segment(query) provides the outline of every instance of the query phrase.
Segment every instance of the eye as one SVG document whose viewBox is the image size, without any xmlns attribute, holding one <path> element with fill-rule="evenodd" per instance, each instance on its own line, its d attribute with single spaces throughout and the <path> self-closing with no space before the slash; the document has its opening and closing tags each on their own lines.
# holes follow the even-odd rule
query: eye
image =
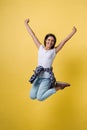
<svg viewBox="0 0 87 130">
<path fill-rule="evenodd" d="M 47 40 L 50 41 L 50 39 Z"/>
</svg>

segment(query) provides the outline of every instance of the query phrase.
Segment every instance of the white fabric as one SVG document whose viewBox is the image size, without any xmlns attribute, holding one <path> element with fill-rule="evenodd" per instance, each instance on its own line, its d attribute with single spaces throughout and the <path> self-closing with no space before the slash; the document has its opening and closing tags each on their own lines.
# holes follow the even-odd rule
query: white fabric
<svg viewBox="0 0 87 130">
<path fill-rule="evenodd" d="M 38 66 L 43 66 L 45 68 L 50 68 L 51 67 L 56 54 L 55 52 L 55 48 L 48 50 L 45 49 L 43 45 L 42 44 L 39 48 L 38 53 Z"/>
</svg>

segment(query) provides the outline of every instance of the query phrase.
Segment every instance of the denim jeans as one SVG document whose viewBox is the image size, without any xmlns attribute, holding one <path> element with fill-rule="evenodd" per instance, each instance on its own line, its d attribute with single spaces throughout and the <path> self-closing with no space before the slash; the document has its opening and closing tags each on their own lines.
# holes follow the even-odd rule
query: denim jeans
<svg viewBox="0 0 87 130">
<path fill-rule="evenodd" d="M 41 101 L 45 100 L 46 99 L 57 91 L 56 90 L 55 88 L 50 88 L 50 78 L 45 78 L 37 77 L 33 83 L 32 87 L 30 91 L 30 98 L 33 99 L 37 99 Z"/>
</svg>

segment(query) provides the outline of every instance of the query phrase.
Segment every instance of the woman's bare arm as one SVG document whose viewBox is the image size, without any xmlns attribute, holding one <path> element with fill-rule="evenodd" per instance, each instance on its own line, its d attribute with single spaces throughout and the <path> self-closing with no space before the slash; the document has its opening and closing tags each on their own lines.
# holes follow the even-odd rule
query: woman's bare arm
<svg viewBox="0 0 87 130">
<path fill-rule="evenodd" d="M 62 48 L 69 39 L 71 39 L 72 36 L 76 33 L 77 29 L 74 27 L 73 26 L 72 32 L 62 41 L 60 43 L 56 48 L 56 53 L 58 53 Z"/>
<path fill-rule="evenodd" d="M 29 23 L 29 19 L 26 19 L 24 22 L 25 25 L 28 32 L 32 38 L 38 49 L 40 47 L 41 43 L 40 42 L 33 31 L 32 30 L 28 23 Z"/>
</svg>

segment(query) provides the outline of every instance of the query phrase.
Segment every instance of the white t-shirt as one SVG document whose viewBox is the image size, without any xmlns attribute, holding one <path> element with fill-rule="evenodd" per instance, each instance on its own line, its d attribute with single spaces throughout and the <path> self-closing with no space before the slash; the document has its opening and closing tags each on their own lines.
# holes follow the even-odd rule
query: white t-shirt
<svg viewBox="0 0 87 130">
<path fill-rule="evenodd" d="M 45 68 L 50 68 L 51 67 L 56 54 L 55 49 L 55 48 L 48 50 L 45 49 L 43 45 L 42 44 L 39 48 L 38 53 L 38 66 L 41 66 Z"/>
</svg>

